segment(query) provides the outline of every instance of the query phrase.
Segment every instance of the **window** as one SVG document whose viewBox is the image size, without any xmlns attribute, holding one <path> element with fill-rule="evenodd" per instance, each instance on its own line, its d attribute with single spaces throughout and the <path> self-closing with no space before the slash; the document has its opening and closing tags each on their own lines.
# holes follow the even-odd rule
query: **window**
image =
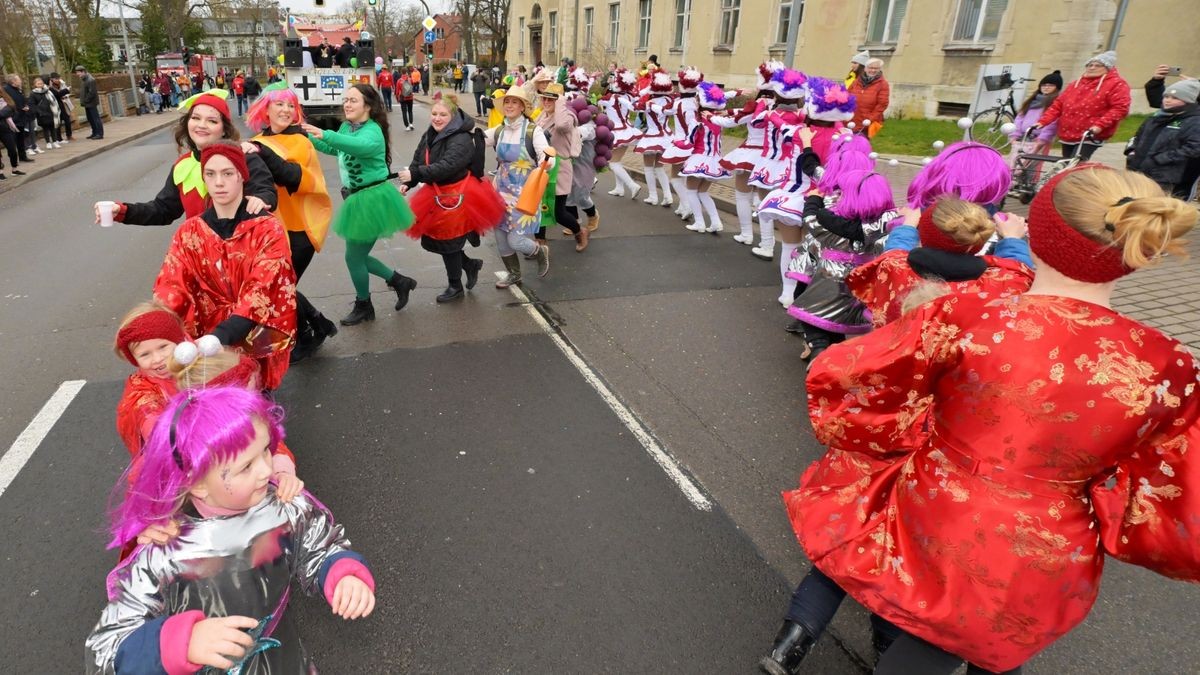
<svg viewBox="0 0 1200 675">
<path fill-rule="evenodd" d="M 868 43 L 895 43 L 898 39 L 900 26 L 906 13 L 907 5 L 907 0 L 873 0 L 868 25 Z"/>
<path fill-rule="evenodd" d="M 590 48 L 593 38 L 594 8 L 588 7 L 584 9 L 584 45 Z"/>
<path fill-rule="evenodd" d="M 558 16 L 558 12 L 548 12 L 549 36 L 549 47 L 550 51 L 556 51 L 558 44 L 558 24 L 557 20 Z"/>
<path fill-rule="evenodd" d="M 620 24 L 620 3 L 614 3 L 609 5 L 609 38 L 608 49 L 613 51 L 617 50 Z"/>
<path fill-rule="evenodd" d="M 741 0 L 721 0 L 721 16 L 719 45 L 726 46 L 732 46 L 735 41 L 740 12 L 740 4 Z"/>
<path fill-rule="evenodd" d="M 672 46 L 673 49 L 682 50 L 685 42 L 685 35 L 688 26 L 687 13 L 689 0 L 675 0 L 675 11 L 674 36 Z"/>
<path fill-rule="evenodd" d="M 999 32 L 1000 23 L 1008 4 L 1008 0 L 958 0 L 958 10 L 952 38 L 953 42 L 994 42 Z"/>
<path fill-rule="evenodd" d="M 650 35 L 652 4 L 652 0 L 639 0 L 639 27 L 637 48 L 643 50 L 648 48 Z"/>
<path fill-rule="evenodd" d="M 525 49 L 525 18 L 520 16 L 519 21 L 519 53 L 524 53 Z"/>
<path fill-rule="evenodd" d="M 219 56 L 222 58 L 230 58 L 230 44 L 226 41 L 221 41 L 218 46 Z"/>
<path fill-rule="evenodd" d="M 803 21 L 804 0 L 781 0 L 780 4 L 779 23 L 775 43 L 780 44 L 786 44 L 788 41 L 788 33 L 791 16 L 791 10 L 793 5 L 797 5 L 799 14 L 798 23 Z"/>
</svg>

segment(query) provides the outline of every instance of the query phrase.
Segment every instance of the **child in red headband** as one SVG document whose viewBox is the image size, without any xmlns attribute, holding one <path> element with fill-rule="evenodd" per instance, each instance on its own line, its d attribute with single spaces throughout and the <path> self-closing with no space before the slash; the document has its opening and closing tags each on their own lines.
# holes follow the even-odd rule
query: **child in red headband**
<svg viewBox="0 0 1200 675">
<path fill-rule="evenodd" d="M 178 316 L 160 304 L 153 302 L 143 302 L 131 309 L 121 321 L 114 345 L 115 354 L 131 363 L 136 369 L 127 379 L 123 395 L 117 407 L 116 421 L 118 432 L 132 457 L 137 455 L 170 397 L 178 392 L 168 368 L 168 359 L 177 344 L 186 340 L 187 336 Z"/>
</svg>

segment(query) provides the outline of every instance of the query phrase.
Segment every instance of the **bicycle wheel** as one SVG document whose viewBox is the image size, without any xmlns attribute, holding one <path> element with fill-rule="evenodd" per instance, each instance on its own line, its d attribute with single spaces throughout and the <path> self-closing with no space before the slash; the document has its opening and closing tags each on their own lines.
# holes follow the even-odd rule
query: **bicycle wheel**
<svg viewBox="0 0 1200 675">
<path fill-rule="evenodd" d="M 1005 124 L 1011 123 L 1015 120 L 1007 109 L 997 108 L 990 108 L 976 114 L 972 119 L 974 123 L 969 130 L 969 135 L 972 140 L 989 145 L 1003 154 L 1008 152 L 1011 142 L 1008 136 L 1002 129 Z"/>
</svg>

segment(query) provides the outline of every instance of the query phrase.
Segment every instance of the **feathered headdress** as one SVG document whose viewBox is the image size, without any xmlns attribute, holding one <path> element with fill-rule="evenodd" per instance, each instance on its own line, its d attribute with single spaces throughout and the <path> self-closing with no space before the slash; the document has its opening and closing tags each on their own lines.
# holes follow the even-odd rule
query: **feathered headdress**
<svg viewBox="0 0 1200 675">
<path fill-rule="evenodd" d="M 759 65 L 756 72 L 757 80 L 757 89 L 762 90 L 771 88 L 771 84 L 772 78 L 776 72 L 783 70 L 784 66 L 781 62 L 772 60 Z"/>
<path fill-rule="evenodd" d="M 856 107 L 856 98 L 848 92 L 842 83 L 818 77 L 808 79 L 807 85 L 808 93 L 805 104 L 806 118 L 832 122 L 849 120 L 853 118 Z"/>
<path fill-rule="evenodd" d="M 572 70 L 568 76 L 567 85 L 570 89 L 586 92 L 591 88 L 592 80 L 591 78 L 583 67 L 577 67 Z"/>
<path fill-rule="evenodd" d="M 631 93 L 635 91 L 637 85 L 638 77 L 636 73 L 627 69 L 621 68 L 617 72 L 615 76 L 610 83 L 610 87 L 615 87 L 617 91 L 624 93 Z"/>
<path fill-rule="evenodd" d="M 660 70 L 653 73 L 648 87 L 645 93 L 656 94 L 667 94 L 671 92 L 673 88 L 673 83 L 669 74 Z"/>
<path fill-rule="evenodd" d="M 716 110 L 724 109 L 727 102 L 726 94 L 720 87 L 713 83 L 704 81 L 699 83 L 698 87 L 697 98 L 702 108 Z"/>
<path fill-rule="evenodd" d="M 807 76 L 801 71 L 785 68 L 774 73 L 771 80 L 771 87 L 780 99 L 799 99 L 805 96 L 805 85 L 808 80 Z"/>
<path fill-rule="evenodd" d="M 689 68 L 684 70 L 679 71 L 677 75 L 679 87 L 681 92 L 690 93 L 695 92 L 697 87 L 704 78 L 703 73 L 694 68 Z"/>
</svg>

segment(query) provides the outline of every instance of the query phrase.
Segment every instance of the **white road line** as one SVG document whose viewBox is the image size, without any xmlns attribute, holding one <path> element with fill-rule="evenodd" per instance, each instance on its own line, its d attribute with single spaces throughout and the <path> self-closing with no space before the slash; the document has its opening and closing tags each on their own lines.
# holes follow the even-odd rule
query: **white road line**
<svg viewBox="0 0 1200 675">
<path fill-rule="evenodd" d="M 564 340 L 530 301 L 528 297 L 516 284 L 508 288 L 520 301 L 529 314 L 615 414 L 696 509 L 709 512 L 712 507 L 711 501 L 661 445 L 630 409 L 621 402 L 573 347 Z"/>
<path fill-rule="evenodd" d="M 0 496 L 2 496 L 74 398 L 87 382 L 84 380 L 64 381 L 0 459 Z"/>
</svg>

